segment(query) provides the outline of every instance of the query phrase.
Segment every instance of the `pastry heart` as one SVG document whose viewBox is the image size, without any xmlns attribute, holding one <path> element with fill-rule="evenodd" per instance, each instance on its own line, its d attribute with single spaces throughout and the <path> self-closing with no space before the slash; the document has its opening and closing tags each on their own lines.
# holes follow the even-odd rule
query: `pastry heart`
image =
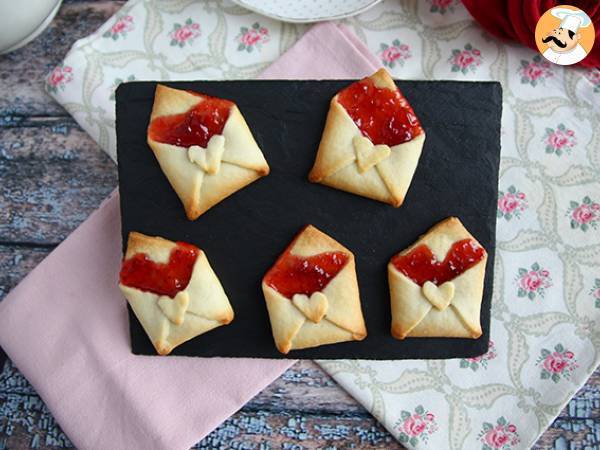
<svg viewBox="0 0 600 450">
<path fill-rule="evenodd" d="M 435 308 L 442 311 L 449 306 L 454 296 L 455 291 L 455 287 L 453 283 L 448 281 L 439 286 L 430 281 L 426 281 L 422 287 L 422 293 Z"/>
<path fill-rule="evenodd" d="M 273 336 L 277 348 L 283 355 L 293 350 L 317 347 L 323 345 L 362 340 L 367 334 L 361 309 L 354 257 L 351 251 L 332 238 L 311 225 L 306 225 L 292 241 L 263 278 L 262 289 L 264 294 Z"/>
<path fill-rule="evenodd" d="M 366 137 L 357 135 L 353 139 L 353 145 L 356 153 L 357 163 L 359 173 L 363 173 L 390 156 L 391 150 L 389 146 L 384 144 L 375 145 Z"/>
<path fill-rule="evenodd" d="M 213 135 L 208 142 L 206 148 L 200 147 L 202 146 L 193 145 L 188 148 L 188 157 L 191 162 L 196 164 L 207 173 L 211 175 L 218 173 L 219 171 L 224 150 L 225 139 L 223 135 Z"/>
<path fill-rule="evenodd" d="M 414 111 L 387 71 L 382 68 L 370 76 L 351 84 L 337 93 L 332 99 L 314 165 L 309 174 L 309 180 L 352 193 L 387 203 L 395 207 L 401 206 L 405 199 L 419 160 L 425 139 L 425 133 Z"/>
<path fill-rule="evenodd" d="M 160 296 L 158 300 L 158 306 L 168 319 L 175 325 L 181 325 L 184 321 L 184 317 L 189 304 L 189 296 L 186 291 L 181 291 L 173 298 L 166 296 Z"/>
<path fill-rule="evenodd" d="M 392 315 L 392 336 L 397 339 L 427 337 L 479 338 L 483 332 L 481 324 L 481 305 L 483 300 L 484 282 L 486 272 L 487 252 L 456 217 L 450 217 L 436 225 L 424 234 L 408 249 L 392 257 L 388 266 L 388 275 Z M 437 259 L 445 253 L 443 260 Z"/>
<path fill-rule="evenodd" d="M 310 297 L 304 294 L 293 294 L 292 303 L 309 319 L 315 323 L 319 323 L 327 313 L 328 305 L 327 297 L 321 292 L 313 292 Z"/>
<path fill-rule="evenodd" d="M 218 327 L 229 324 L 233 320 L 234 312 L 218 278 L 212 269 L 204 252 L 194 245 L 181 241 L 174 242 L 157 236 L 148 236 L 132 230 L 127 238 L 127 247 L 119 276 L 119 288 L 159 355 L 166 355 L 181 344 Z"/>
</svg>

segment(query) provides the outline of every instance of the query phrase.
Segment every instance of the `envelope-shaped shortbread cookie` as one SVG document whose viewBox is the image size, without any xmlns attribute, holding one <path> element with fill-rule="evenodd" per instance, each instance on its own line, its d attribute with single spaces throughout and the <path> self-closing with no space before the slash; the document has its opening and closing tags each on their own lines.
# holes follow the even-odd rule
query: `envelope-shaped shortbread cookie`
<svg viewBox="0 0 600 450">
<path fill-rule="evenodd" d="M 121 269 L 119 286 L 157 351 L 161 355 L 169 354 L 178 345 L 219 326 L 229 324 L 234 318 L 233 310 L 217 276 L 213 271 L 204 252 L 195 246 L 184 242 L 174 242 L 158 237 L 151 237 L 132 231 L 129 235 L 126 253 Z"/>
<path fill-rule="evenodd" d="M 296 237 L 263 278 L 262 286 L 270 319 L 274 340 L 279 351 L 285 354 L 294 349 L 300 349 L 347 341 L 364 339 L 367 335 L 361 308 L 353 254 L 339 243 L 309 224 Z"/>
<path fill-rule="evenodd" d="M 480 310 L 482 301 L 487 252 L 467 230 L 457 218 L 451 217 L 437 224 L 411 246 L 393 257 L 388 265 L 388 271 L 391 299 L 392 323 L 392 335 L 399 340 L 408 337 L 449 337 L 478 338 L 482 333 L 480 322 Z"/>
<path fill-rule="evenodd" d="M 147 141 L 154 153 L 162 170 L 182 202 L 188 218 L 194 220 L 220 201 L 259 178 L 269 173 L 269 167 L 247 124 L 234 102 L 193 92 L 170 88 L 159 84 L 156 88 L 154 103 L 147 135 Z"/>
<path fill-rule="evenodd" d="M 384 202 L 399 207 L 403 202 L 415 172 L 425 138 L 425 133 L 410 105 L 385 69 L 381 69 L 371 76 L 352 84 L 334 96 L 331 102 L 315 163 L 309 175 L 309 180 Z"/>
</svg>

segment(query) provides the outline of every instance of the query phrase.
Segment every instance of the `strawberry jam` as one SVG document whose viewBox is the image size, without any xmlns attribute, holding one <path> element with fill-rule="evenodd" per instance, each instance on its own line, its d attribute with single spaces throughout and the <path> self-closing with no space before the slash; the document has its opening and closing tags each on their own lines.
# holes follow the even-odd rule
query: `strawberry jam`
<svg viewBox="0 0 600 450">
<path fill-rule="evenodd" d="M 183 242 L 178 242 L 171 252 L 167 263 L 155 263 L 146 253 L 136 253 L 130 258 L 123 261 L 120 273 L 120 283 L 127 286 L 159 295 L 164 295 L 174 298 L 178 292 L 186 288 L 189 283 L 195 263 L 200 251 L 196 246 Z"/>
<path fill-rule="evenodd" d="M 406 99 L 398 89 L 377 88 L 370 79 L 364 79 L 350 85 L 338 94 L 338 102 L 343 106 L 364 136 L 370 139 L 374 145 L 385 144 L 389 146 L 393 146 L 407 142 L 423 132 L 419 122 L 412 108 Z"/>
<path fill-rule="evenodd" d="M 226 122 L 229 116 L 230 110 L 234 103 L 226 100 L 190 92 L 192 94 L 205 99 L 184 113 L 157 117 L 150 124 L 148 131 L 150 139 L 162 143 L 184 147 L 196 145 L 206 148 L 209 140 L 214 135 L 222 134 Z"/>
<path fill-rule="evenodd" d="M 266 284 L 274 289 L 284 296 L 291 299 L 294 294 L 303 294 L 310 296 L 315 292 L 322 291 L 328 284 L 342 269 L 346 264 L 348 260 L 348 255 L 343 252 L 327 252 L 307 257 L 298 257 L 286 251 L 278 260 L 265 276 L 264 280 Z"/>
<path fill-rule="evenodd" d="M 482 260 L 485 254 L 485 250 L 481 247 L 472 239 L 465 239 L 454 243 L 443 261 L 439 262 L 427 245 L 419 245 L 406 254 L 402 255 L 396 255 L 390 260 L 396 269 L 411 279 L 416 283 L 422 286 L 426 281 L 430 281 L 437 285 L 440 285 L 447 281 L 451 280 L 458 276 Z"/>
</svg>

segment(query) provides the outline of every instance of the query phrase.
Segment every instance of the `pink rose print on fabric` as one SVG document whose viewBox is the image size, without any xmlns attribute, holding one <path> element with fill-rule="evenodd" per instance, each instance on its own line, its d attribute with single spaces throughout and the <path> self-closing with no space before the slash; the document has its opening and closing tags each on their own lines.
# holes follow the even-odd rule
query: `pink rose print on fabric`
<svg viewBox="0 0 600 450">
<path fill-rule="evenodd" d="M 105 38 L 111 38 L 116 41 L 119 37 L 125 38 L 128 32 L 132 31 L 135 27 L 134 26 L 134 19 L 131 15 L 127 15 L 116 19 L 116 21 L 110 29 L 101 35 Z"/>
<path fill-rule="evenodd" d="M 257 21 L 250 28 L 244 27 L 240 27 L 240 33 L 234 39 L 239 43 L 237 51 L 245 51 L 249 53 L 255 49 L 260 50 L 264 44 L 270 41 L 269 29 L 262 27 Z"/>
<path fill-rule="evenodd" d="M 525 194 L 517 189 L 514 185 L 508 187 L 507 192 L 499 190 L 498 195 L 498 203 L 497 218 L 503 218 L 509 221 L 513 218 L 520 218 L 521 213 L 529 207 Z"/>
<path fill-rule="evenodd" d="M 543 298 L 546 289 L 552 286 L 550 275 L 548 271 L 541 268 L 539 264 L 535 262 L 530 269 L 522 268 L 518 268 L 518 275 L 516 279 L 516 283 L 518 287 L 517 297 L 526 297 L 533 301 L 537 296 Z"/>
<path fill-rule="evenodd" d="M 590 69 L 585 75 L 586 78 L 591 82 L 594 87 L 594 93 L 600 93 L 600 70 L 598 69 Z"/>
<path fill-rule="evenodd" d="M 466 43 L 463 50 L 457 49 L 452 50 L 452 54 L 449 58 L 448 61 L 451 65 L 452 72 L 461 72 L 462 74 L 466 74 L 470 71 L 475 72 L 478 66 L 482 65 L 483 58 L 480 51 L 472 46 L 470 43 Z"/>
<path fill-rule="evenodd" d="M 436 423 L 434 414 L 426 410 L 422 405 L 418 405 L 413 412 L 402 410 L 400 418 L 394 426 L 399 433 L 399 441 L 404 444 L 409 444 L 414 447 L 421 441 L 426 443 L 430 435 L 437 431 L 438 427 Z"/>
<path fill-rule="evenodd" d="M 169 34 L 170 39 L 171 37 L 170 46 L 177 46 L 183 48 L 187 44 L 193 44 L 194 39 L 200 36 L 201 32 L 200 25 L 197 23 L 193 22 L 191 18 L 188 18 L 183 25 L 176 23 L 174 24 L 173 29 Z"/>
<path fill-rule="evenodd" d="M 394 39 L 390 45 L 383 43 L 380 44 L 380 49 L 378 53 L 383 64 L 385 67 L 393 68 L 398 64 L 401 68 L 404 64 L 405 60 L 409 59 L 412 55 L 409 46 L 403 43 L 398 39 Z"/>
<path fill-rule="evenodd" d="M 475 372 L 481 368 L 487 369 L 488 362 L 496 358 L 497 355 L 494 342 L 490 340 L 489 345 L 488 351 L 484 354 L 476 357 L 469 358 L 465 358 L 461 359 L 459 364 L 460 368 L 468 368 Z"/>
<path fill-rule="evenodd" d="M 570 218 L 570 224 L 572 229 L 579 229 L 582 231 L 587 232 L 590 228 L 597 229 L 600 221 L 600 204 L 593 201 L 589 196 L 585 196 L 581 202 L 574 201 L 570 201 L 570 205 L 565 215 Z"/>
<path fill-rule="evenodd" d="M 558 383 L 562 378 L 569 379 L 573 371 L 579 367 L 575 358 L 574 353 L 565 349 L 562 344 L 557 344 L 553 351 L 542 348 L 540 356 L 536 361 L 536 365 L 541 367 L 540 378 L 544 380 L 551 379 L 554 383 Z"/>
<path fill-rule="evenodd" d="M 503 450 L 512 450 L 520 441 L 517 431 L 517 427 L 513 424 L 508 422 L 504 417 L 501 417 L 496 420 L 496 425 L 488 422 L 483 422 L 482 429 L 478 435 L 478 438 L 482 444 L 482 450 L 494 450 L 498 449 Z"/>
<path fill-rule="evenodd" d="M 540 54 L 533 57 L 532 61 L 521 60 L 521 65 L 517 71 L 521 78 L 521 84 L 529 84 L 534 87 L 539 84 L 544 83 L 546 79 L 553 76 L 554 74 L 551 68 L 551 64 L 544 58 Z"/>
<path fill-rule="evenodd" d="M 432 13 L 438 13 L 443 15 L 447 12 L 454 13 L 454 6 L 460 4 L 460 0 L 428 0 L 431 4 L 430 11 Z"/>
<path fill-rule="evenodd" d="M 46 81 L 46 90 L 49 92 L 56 93 L 60 90 L 64 90 L 65 85 L 72 81 L 73 77 L 73 69 L 69 66 L 64 66 L 61 62 L 61 64 L 54 68 L 54 70 L 47 76 Z"/>
<path fill-rule="evenodd" d="M 594 300 L 595 308 L 600 308 L 600 278 L 597 278 L 594 280 L 594 284 L 591 290 L 590 289 L 590 294 Z"/>
<path fill-rule="evenodd" d="M 541 141 L 546 144 L 545 151 L 548 155 L 553 153 L 560 157 L 564 153 L 570 154 L 572 149 L 577 143 L 574 131 L 566 128 L 565 124 L 561 123 L 554 129 L 550 128 L 546 128 L 546 132 Z"/>
</svg>

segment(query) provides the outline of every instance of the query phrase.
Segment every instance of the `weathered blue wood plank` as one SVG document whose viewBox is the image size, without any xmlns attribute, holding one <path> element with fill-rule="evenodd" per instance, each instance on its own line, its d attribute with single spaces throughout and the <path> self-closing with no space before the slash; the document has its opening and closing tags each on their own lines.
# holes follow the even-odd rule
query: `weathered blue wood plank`
<svg viewBox="0 0 600 450">
<path fill-rule="evenodd" d="M 86 36 L 96 29 L 118 10 L 124 1 L 91 1 L 67 2 L 62 5 L 55 19 L 42 35 L 24 47 L 7 55 L 0 56 L 0 93 L 0 115 L 30 115 L 37 116 L 46 115 L 65 114 L 63 108 L 55 102 L 45 93 L 43 83 L 44 76 L 62 60 L 74 42 L 76 40 Z"/>
<path fill-rule="evenodd" d="M 53 247 L 28 247 L 14 244 L 10 245 L 0 244 L 0 302 L 8 292 L 28 273 L 51 251 Z"/>
<path fill-rule="evenodd" d="M 46 245 L 59 243 L 80 223 L 85 219 L 117 185 L 116 166 L 70 117 L 53 118 L 26 118 L 17 126 L 8 125 L 0 126 L 0 230 L 0 244 L 13 242 Z"/>
</svg>

